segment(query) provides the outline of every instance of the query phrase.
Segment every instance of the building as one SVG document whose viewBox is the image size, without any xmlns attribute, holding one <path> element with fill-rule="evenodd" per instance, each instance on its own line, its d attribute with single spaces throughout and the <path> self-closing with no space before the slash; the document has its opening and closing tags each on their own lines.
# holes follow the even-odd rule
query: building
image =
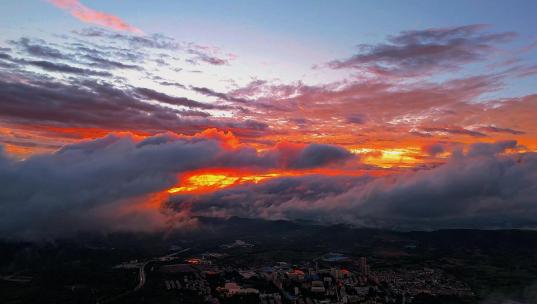
<svg viewBox="0 0 537 304">
<path fill-rule="evenodd" d="M 359 271 L 364 275 L 369 275 L 369 266 L 368 266 L 366 257 L 360 257 L 358 261 L 358 263 Z"/>
<path fill-rule="evenodd" d="M 312 281 L 311 286 L 311 291 L 315 293 L 325 293 L 326 289 L 325 290 L 324 283 L 321 281 Z"/>
<path fill-rule="evenodd" d="M 233 282 L 229 282 L 225 284 L 223 288 L 221 287 L 217 288 L 218 291 L 225 294 L 225 295 L 229 297 L 235 295 L 257 294 L 259 294 L 259 290 L 252 288 L 241 288 L 237 283 Z"/>
</svg>

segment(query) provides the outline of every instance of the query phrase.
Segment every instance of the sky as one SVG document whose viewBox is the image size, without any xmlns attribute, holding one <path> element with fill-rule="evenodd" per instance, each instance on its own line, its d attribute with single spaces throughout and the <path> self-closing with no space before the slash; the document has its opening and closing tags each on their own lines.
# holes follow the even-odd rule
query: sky
<svg viewBox="0 0 537 304">
<path fill-rule="evenodd" d="M 363 227 L 399 229 L 482 228 L 535 228 L 537 224 L 537 22 L 531 13 L 537 9 L 535 1 L 342 1 L 130 1 L 26 0 L 3 1 L 0 16 L 0 188 L 0 235 L 27 238 L 58 237 L 86 231 L 145 231 L 159 229 L 186 229 L 195 227 L 199 216 L 297 220 L 305 219 L 327 224 L 342 223 Z"/>
</svg>

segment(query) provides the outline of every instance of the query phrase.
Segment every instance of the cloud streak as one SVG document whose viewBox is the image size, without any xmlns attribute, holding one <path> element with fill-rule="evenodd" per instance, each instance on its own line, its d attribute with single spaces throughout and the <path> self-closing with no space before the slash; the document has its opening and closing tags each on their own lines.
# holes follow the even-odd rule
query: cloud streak
<svg viewBox="0 0 537 304">
<path fill-rule="evenodd" d="M 61 9 L 66 11 L 74 17 L 80 20 L 80 21 L 105 27 L 120 31 L 125 31 L 138 34 L 142 34 L 141 30 L 128 24 L 118 17 L 107 13 L 97 11 L 86 6 L 78 0 L 47 0 L 52 4 Z"/>
<path fill-rule="evenodd" d="M 355 68 L 367 70 L 373 73 L 386 76 L 411 77 L 429 75 L 433 73 L 457 70 L 463 64 L 483 60 L 488 55 L 496 50 L 495 45 L 499 43 L 505 43 L 517 36 L 514 32 L 488 33 L 482 32 L 489 26 L 477 24 L 464 26 L 447 28 L 437 28 L 422 30 L 404 31 L 397 35 L 388 37 L 388 43 L 382 43 L 374 45 L 368 44 L 359 45 L 361 52 L 343 60 L 335 60 L 330 62 L 328 66 L 335 69 L 350 68 Z"/>
</svg>

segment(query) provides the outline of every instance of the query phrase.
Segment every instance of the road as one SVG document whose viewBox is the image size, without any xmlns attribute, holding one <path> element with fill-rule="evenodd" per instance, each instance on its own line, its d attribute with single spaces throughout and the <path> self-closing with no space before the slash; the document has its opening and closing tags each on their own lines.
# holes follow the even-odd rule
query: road
<svg viewBox="0 0 537 304">
<path fill-rule="evenodd" d="M 133 291 L 136 291 L 142 288 L 144 285 L 146 281 L 146 275 L 145 268 L 152 260 L 150 260 L 141 265 L 139 269 L 139 282 L 137 286 L 135 287 Z"/>
<path fill-rule="evenodd" d="M 140 266 L 139 271 L 139 282 L 137 286 L 135 287 L 133 291 L 136 291 L 142 288 L 146 282 L 147 278 L 146 277 L 146 273 L 145 269 L 147 265 L 151 262 L 161 261 L 166 260 L 173 257 L 190 250 L 190 248 L 186 248 L 186 249 L 167 255 L 163 257 L 152 259 L 146 262 Z"/>
<path fill-rule="evenodd" d="M 147 280 L 146 273 L 146 269 L 147 265 L 153 262 L 168 260 L 173 257 L 179 254 L 186 252 L 190 250 L 190 248 L 186 248 L 186 249 L 167 255 L 163 257 L 155 258 L 149 260 L 140 265 L 139 270 L 139 281 L 135 288 L 132 290 L 127 291 L 123 293 L 107 299 L 97 301 L 97 304 L 101 304 L 108 303 L 115 301 L 129 294 L 137 291 L 141 289 L 145 284 Z"/>
</svg>

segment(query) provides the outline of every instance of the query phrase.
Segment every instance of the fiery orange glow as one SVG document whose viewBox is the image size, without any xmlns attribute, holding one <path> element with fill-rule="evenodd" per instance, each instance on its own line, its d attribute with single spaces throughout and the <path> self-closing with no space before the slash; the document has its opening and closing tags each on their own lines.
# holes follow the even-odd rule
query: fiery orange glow
<svg viewBox="0 0 537 304">
<path fill-rule="evenodd" d="M 110 134 L 120 134 L 129 135 L 141 140 L 146 137 L 151 135 L 152 133 L 135 130 L 118 130 L 95 128 L 78 128 L 74 127 L 66 128 L 44 126 L 39 128 L 41 129 L 54 134 L 58 136 L 63 137 L 75 139 L 93 139 L 100 138 L 106 136 Z"/>
<path fill-rule="evenodd" d="M 225 188 L 236 185 L 248 183 L 254 183 L 256 184 L 268 179 L 283 176 L 279 173 L 275 173 L 255 174 L 229 170 L 227 171 L 201 172 L 193 172 L 183 177 L 183 182 L 177 187 L 172 188 L 167 191 L 171 194 L 182 193 L 194 193 L 209 192 Z"/>
<path fill-rule="evenodd" d="M 420 148 L 416 147 L 409 147 L 405 148 L 395 148 L 377 149 L 365 148 L 351 149 L 351 152 L 362 156 L 361 161 L 366 164 L 377 166 L 381 168 L 390 168 L 395 167 L 406 168 L 413 167 L 417 164 L 423 162 L 423 154 Z"/>
<path fill-rule="evenodd" d="M 234 149 L 240 146 L 240 142 L 238 138 L 230 131 L 222 131 L 215 128 L 210 128 L 194 135 L 194 137 L 203 137 L 213 139 L 217 139 L 221 141 L 225 147 L 229 148 L 230 149 Z"/>
<path fill-rule="evenodd" d="M 167 190 L 167 194 L 178 194 L 182 193 L 195 194 L 200 194 L 207 193 L 243 184 L 258 184 L 276 178 L 311 175 L 318 174 L 330 176 L 339 176 L 343 175 L 352 176 L 358 176 L 366 174 L 374 176 L 382 176 L 396 173 L 396 170 L 374 170 L 370 169 L 364 170 L 357 169 L 351 170 L 347 170 L 324 168 L 320 168 L 304 170 L 288 170 L 265 172 L 255 172 L 232 169 L 220 169 L 205 169 L 192 171 L 181 176 L 181 182 L 177 185 Z"/>
</svg>

